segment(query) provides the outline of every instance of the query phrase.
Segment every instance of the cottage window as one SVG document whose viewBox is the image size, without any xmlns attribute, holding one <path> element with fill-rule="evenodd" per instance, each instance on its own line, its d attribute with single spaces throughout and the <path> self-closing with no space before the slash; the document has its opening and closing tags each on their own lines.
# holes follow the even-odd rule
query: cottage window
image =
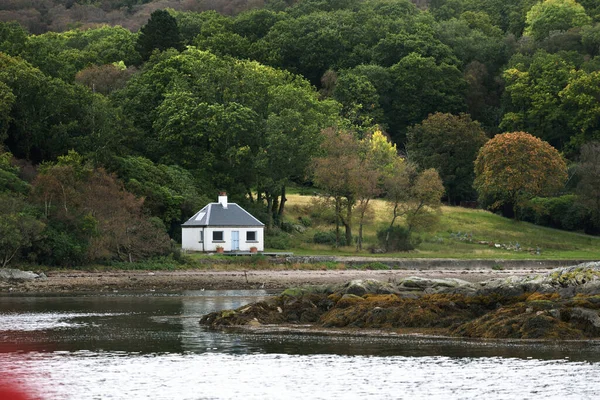
<svg viewBox="0 0 600 400">
<path fill-rule="evenodd" d="M 201 230 L 200 232 L 199 230 L 199 242 L 203 242 L 204 241 L 203 238 L 204 235 L 202 234 L 205 233 Z"/>
<path fill-rule="evenodd" d="M 246 234 L 246 241 L 249 242 L 253 242 L 257 240 L 256 237 L 256 231 L 247 231 Z"/>
<path fill-rule="evenodd" d="M 223 237 L 223 231 L 213 231 L 212 238 L 214 243 L 216 241 L 222 242 L 224 240 Z"/>
</svg>

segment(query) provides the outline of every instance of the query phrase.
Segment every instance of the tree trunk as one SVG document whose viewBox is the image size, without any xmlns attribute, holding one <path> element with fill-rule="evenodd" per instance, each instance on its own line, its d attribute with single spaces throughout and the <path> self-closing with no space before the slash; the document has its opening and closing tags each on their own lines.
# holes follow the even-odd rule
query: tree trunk
<svg viewBox="0 0 600 400">
<path fill-rule="evenodd" d="M 367 199 L 363 202 L 361 201 L 359 209 L 360 210 L 359 219 L 359 231 L 357 240 L 357 244 L 356 248 L 358 251 L 362 250 L 363 234 L 363 229 L 364 217 L 367 210 L 370 199 Z"/>
<path fill-rule="evenodd" d="M 362 249 L 362 241 L 363 229 L 363 225 L 362 218 L 361 221 L 359 223 L 359 230 L 356 247 L 357 251 L 363 250 Z"/>
<path fill-rule="evenodd" d="M 278 215 L 279 219 L 282 220 L 282 216 L 283 218 L 285 204 L 287 200 L 286 195 L 286 189 L 285 185 L 282 185 L 281 190 L 281 199 L 279 204 Z"/>
<path fill-rule="evenodd" d="M 393 213 L 393 217 L 387 232 L 386 231 L 385 246 L 385 251 L 387 252 L 389 247 L 389 243 L 390 231 L 393 227 L 396 219 L 398 215 L 397 210 L 399 205 L 398 201 L 394 203 Z"/>
<path fill-rule="evenodd" d="M 346 211 L 346 215 L 344 223 L 345 229 L 346 246 L 351 246 L 352 242 L 352 214 L 353 202 L 350 197 L 347 198 Z"/>
<path fill-rule="evenodd" d="M 273 228 L 273 216 L 272 212 L 273 200 L 271 195 L 267 193 L 266 192 L 267 204 L 267 211 L 268 209 L 267 216 L 268 220 L 267 221 L 267 230 L 272 230 Z"/>
<path fill-rule="evenodd" d="M 335 231 L 336 239 L 335 248 L 339 247 L 340 241 L 340 223 L 341 203 L 340 205 L 341 200 L 338 196 L 335 199 L 335 207 L 336 223 L 336 227 Z"/>
</svg>

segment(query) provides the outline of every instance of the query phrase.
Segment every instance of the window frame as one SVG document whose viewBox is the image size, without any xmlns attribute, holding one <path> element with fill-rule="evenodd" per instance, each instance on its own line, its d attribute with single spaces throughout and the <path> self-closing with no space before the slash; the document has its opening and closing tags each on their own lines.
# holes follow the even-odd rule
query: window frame
<svg viewBox="0 0 600 400">
<path fill-rule="evenodd" d="M 246 242 L 250 243 L 254 243 L 258 242 L 257 235 L 257 231 L 246 231 Z M 253 238 L 252 239 L 248 237 L 251 233 L 253 236 Z"/>
<path fill-rule="evenodd" d="M 224 241 L 224 231 L 220 230 L 222 231 L 212 231 L 212 242 L 215 243 L 223 243 Z M 215 237 L 219 234 L 221 238 L 219 239 Z"/>
</svg>

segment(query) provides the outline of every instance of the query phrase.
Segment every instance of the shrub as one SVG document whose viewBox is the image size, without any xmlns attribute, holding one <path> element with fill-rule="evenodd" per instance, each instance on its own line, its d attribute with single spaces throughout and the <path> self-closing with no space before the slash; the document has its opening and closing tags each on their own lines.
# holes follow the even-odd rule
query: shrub
<svg viewBox="0 0 600 400">
<path fill-rule="evenodd" d="M 562 195 L 564 196 L 546 198 L 538 197 L 531 200 L 528 203 L 521 211 L 521 218 L 526 221 L 539 225 L 568 230 L 578 230 L 583 229 L 587 232 L 594 232 L 599 229 L 594 225 L 590 216 L 590 210 L 579 202 L 576 195 Z"/>
<path fill-rule="evenodd" d="M 265 237 L 265 247 L 280 250 L 287 250 L 290 246 L 289 235 L 281 231 L 276 229 L 271 229 L 273 230 L 268 231 Z"/>
<path fill-rule="evenodd" d="M 388 270 L 392 269 L 391 267 L 387 265 L 380 262 L 369 262 L 371 263 L 364 264 L 362 267 L 367 270 Z"/>
<path fill-rule="evenodd" d="M 310 217 L 306 216 L 302 216 L 298 217 L 298 219 L 301 224 L 306 227 L 308 227 L 312 226 L 312 220 Z"/>
<path fill-rule="evenodd" d="M 381 247 L 387 251 L 385 252 L 402 251 L 409 251 L 414 249 L 414 245 L 411 241 L 411 234 L 407 227 L 399 226 L 387 227 L 389 228 L 380 229 L 377 233 L 377 237 Z"/>
<path fill-rule="evenodd" d="M 321 231 L 317 231 L 313 237 L 313 242 L 317 244 L 323 244 L 335 246 L 336 242 L 336 236 L 335 231 L 329 231 L 325 232 Z M 341 233 L 340 235 L 340 239 L 339 246 L 346 246 L 345 234 Z"/>
</svg>

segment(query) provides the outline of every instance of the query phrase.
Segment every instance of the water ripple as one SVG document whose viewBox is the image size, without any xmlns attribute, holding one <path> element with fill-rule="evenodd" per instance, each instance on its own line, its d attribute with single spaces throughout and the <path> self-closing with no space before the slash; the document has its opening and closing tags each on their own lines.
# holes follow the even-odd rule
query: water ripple
<svg viewBox="0 0 600 400">
<path fill-rule="evenodd" d="M 325 355 L 252 354 L 238 355 L 213 353 L 195 354 L 134 355 L 124 352 L 107 353 L 80 351 L 71 353 L 67 352 L 14 354 L 0 354 L 0 370 L 8 367 L 35 377 L 36 386 L 44 388 L 43 399 L 258 399 L 306 398 L 311 399 L 471 399 L 475 398 L 496 399 L 597 399 L 599 363 L 493 357 L 486 358 L 418 357 L 393 356 L 389 357 Z"/>
</svg>

